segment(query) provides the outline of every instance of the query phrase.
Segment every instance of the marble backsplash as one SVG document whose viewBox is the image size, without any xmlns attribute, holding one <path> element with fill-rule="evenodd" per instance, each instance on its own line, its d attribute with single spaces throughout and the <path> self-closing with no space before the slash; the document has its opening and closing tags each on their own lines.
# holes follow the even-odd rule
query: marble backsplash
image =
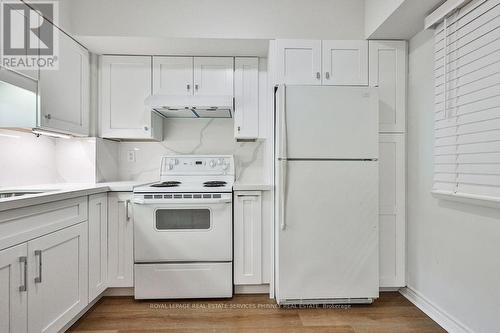
<svg viewBox="0 0 500 333">
<path fill-rule="evenodd" d="M 132 180 L 157 181 L 159 177 L 160 158 L 165 155 L 192 154 L 220 154 L 235 155 L 236 180 L 243 183 L 268 183 L 266 171 L 266 141 L 246 142 L 236 142 L 234 138 L 233 125 L 233 119 L 165 119 L 164 124 L 164 140 L 160 142 L 115 142 L 97 139 L 97 154 L 98 158 L 97 173 L 99 181 Z M 135 157 L 134 161 L 129 160 L 129 154 L 132 150 Z"/>
<path fill-rule="evenodd" d="M 236 142 L 234 138 L 233 119 L 165 119 L 164 124 L 164 140 L 160 142 L 119 142 L 98 138 L 74 138 L 70 139 L 54 138 L 44 136 L 36 137 L 32 133 L 7 130 L 0 130 L 0 147 L 2 154 L 0 158 L 0 187 L 58 183 L 86 183 L 137 180 L 146 182 L 159 180 L 159 169 L 162 155 L 195 154 L 199 155 L 208 154 L 234 155 L 237 182 L 250 184 L 269 184 L 268 164 L 269 142 L 265 140 L 253 142 Z M 133 161 L 129 160 L 130 150 L 136 156 Z"/>
</svg>

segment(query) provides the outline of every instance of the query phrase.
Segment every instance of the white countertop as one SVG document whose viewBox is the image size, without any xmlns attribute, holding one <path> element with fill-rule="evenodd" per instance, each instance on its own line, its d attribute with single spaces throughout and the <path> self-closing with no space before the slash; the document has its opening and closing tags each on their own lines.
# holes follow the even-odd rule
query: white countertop
<svg viewBox="0 0 500 333">
<path fill-rule="evenodd" d="M 109 182 L 99 183 L 96 185 L 107 186 L 109 189 L 109 191 L 114 192 L 132 192 L 134 187 L 140 186 L 148 184 L 153 183 L 152 181 L 116 181 L 114 182 Z"/>
<path fill-rule="evenodd" d="M 118 182 L 112 182 L 91 184 L 79 183 L 40 184 L 38 185 L 7 187 L 0 187 L 0 192 L 39 192 L 41 193 L 30 194 L 14 197 L 0 199 L 0 211 L 19 208 L 34 205 L 84 196 L 111 191 L 116 192 L 131 192 L 135 186 L 144 185 L 144 181 L 122 181 Z"/>
<path fill-rule="evenodd" d="M 236 191 L 268 191 L 273 189 L 273 185 L 267 184 L 260 184 L 254 183 L 256 184 L 243 183 L 235 182 L 233 186 L 233 190 Z"/>
<path fill-rule="evenodd" d="M 99 193 L 110 192 L 132 192 L 134 187 L 144 185 L 151 182 L 139 181 L 118 181 L 116 182 L 109 182 L 92 184 L 78 183 L 43 184 L 27 186 L 7 187 L 0 187 L 0 192 L 41 192 L 38 193 L 8 198 L 0 198 L 0 211 L 2 211 L 62 200 Z M 264 184 L 245 184 L 236 182 L 233 187 L 233 191 L 266 191 L 274 189 L 272 185 Z"/>
</svg>

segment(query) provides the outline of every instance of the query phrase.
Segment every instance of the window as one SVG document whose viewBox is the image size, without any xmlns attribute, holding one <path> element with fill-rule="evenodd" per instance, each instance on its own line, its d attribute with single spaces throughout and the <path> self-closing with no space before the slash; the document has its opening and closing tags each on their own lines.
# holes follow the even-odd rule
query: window
<svg viewBox="0 0 500 333">
<path fill-rule="evenodd" d="M 158 209 L 156 212 L 156 230 L 193 230 L 210 229 L 210 211 L 207 209 Z"/>
<path fill-rule="evenodd" d="M 489 200 L 500 200 L 500 0 L 472 0 L 463 7 L 452 13 L 436 27 L 435 36 L 435 134 L 434 157 L 434 181 L 433 192 Z"/>
</svg>

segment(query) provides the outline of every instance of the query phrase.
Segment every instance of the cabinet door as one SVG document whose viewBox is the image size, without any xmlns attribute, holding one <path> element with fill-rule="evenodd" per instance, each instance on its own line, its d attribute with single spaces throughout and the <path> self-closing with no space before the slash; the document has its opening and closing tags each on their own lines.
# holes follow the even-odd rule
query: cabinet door
<svg viewBox="0 0 500 333">
<path fill-rule="evenodd" d="M 323 85 L 368 85 L 368 42 L 363 40 L 326 40 L 322 42 L 322 51 Z"/>
<path fill-rule="evenodd" d="M 155 56 L 153 59 L 153 94 L 174 95 L 192 95 L 194 90 L 193 83 L 193 57 L 171 57 Z"/>
<path fill-rule="evenodd" d="M 378 86 L 379 96 L 379 110 L 380 114 L 379 119 L 381 132 L 405 132 L 406 99 L 407 46 L 405 41 L 369 41 L 369 50 L 370 58 L 369 62 L 370 74 L 370 86 Z"/>
<path fill-rule="evenodd" d="M 234 283 L 237 285 L 262 284 L 262 223 L 261 192 L 257 191 L 239 191 L 235 192 L 234 209 Z"/>
<path fill-rule="evenodd" d="M 277 40 L 277 59 L 278 83 L 302 85 L 316 85 L 321 84 L 321 40 Z"/>
<path fill-rule="evenodd" d="M 26 289 L 27 277 L 26 273 L 27 265 L 27 245 L 23 244 L 0 251 L 0 332 L 11 333 L 20 333 L 27 332 L 27 287 Z"/>
<path fill-rule="evenodd" d="M 59 34 L 59 51 L 58 64 L 59 68 L 56 70 L 40 70 L 39 87 L 41 118 L 40 116 L 40 127 L 85 136 L 89 136 L 89 55 L 87 50 L 82 47 L 65 34 L 61 32 Z"/>
<path fill-rule="evenodd" d="M 380 287 L 401 287 L 405 286 L 405 231 L 406 227 L 405 212 L 405 151 L 404 134 L 380 134 L 380 155 L 379 164 L 380 180 L 379 197 L 380 202 L 379 206 L 380 240 Z"/>
<path fill-rule="evenodd" d="M 103 193 L 89 196 L 89 215 L 88 219 L 89 239 L 89 303 L 91 302 L 107 288 L 108 252 L 108 237 L 107 230 L 108 232 L 107 198 L 107 194 Z"/>
<path fill-rule="evenodd" d="M 14 5 L 16 10 L 10 11 L 10 15 L 11 25 L 16 26 L 22 25 L 25 27 L 32 25 L 38 19 L 37 26 L 41 26 L 41 16 L 35 11 L 29 9 L 28 5 L 24 4 L 21 0 L 16 1 L 2 2 L 2 6 L 10 7 Z M 35 40 L 35 38 L 29 40 L 23 41 L 25 44 L 23 48 L 23 57 L 27 56 L 26 63 L 38 60 L 38 54 L 34 55 L 29 53 L 27 45 L 31 45 L 33 47 L 39 47 L 39 40 Z M 15 71 L 31 78 L 35 80 L 39 79 L 39 69 L 24 69 L 10 68 L 8 69 Z M 25 14 L 29 12 L 31 17 L 29 19 Z M 35 45 L 31 44 L 35 42 Z"/>
<path fill-rule="evenodd" d="M 133 227 L 132 206 L 131 201 L 132 197 L 132 193 L 110 193 L 108 197 L 108 222 L 109 226 L 108 241 L 108 287 L 133 287 L 133 267 L 134 263 L 133 248 Z"/>
<path fill-rule="evenodd" d="M 29 332 L 57 332 L 76 316 L 88 303 L 88 255 L 87 222 L 83 222 L 28 242 L 28 309 L 29 317 L 28 322 Z"/>
<path fill-rule="evenodd" d="M 103 56 L 101 59 L 101 91 L 100 98 L 101 132 L 102 137 L 108 138 L 129 139 L 148 139 L 155 138 L 152 127 L 152 117 L 154 117 L 150 109 L 145 106 L 145 99 L 152 94 L 152 58 L 149 56 Z"/>
<path fill-rule="evenodd" d="M 194 57 L 194 84 L 195 86 L 194 95 L 220 95 L 233 96 L 233 76 L 234 68 L 233 66 L 234 58 L 230 57 Z"/>
<path fill-rule="evenodd" d="M 235 139 L 257 139 L 259 132 L 259 58 L 235 58 L 235 79 L 234 77 L 235 103 L 234 119 L 235 129 Z"/>
</svg>

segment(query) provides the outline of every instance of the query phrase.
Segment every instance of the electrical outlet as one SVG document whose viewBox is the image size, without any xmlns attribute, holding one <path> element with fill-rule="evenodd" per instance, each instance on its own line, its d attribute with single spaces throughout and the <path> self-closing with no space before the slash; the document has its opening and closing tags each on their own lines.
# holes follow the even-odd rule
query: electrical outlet
<svg viewBox="0 0 500 333">
<path fill-rule="evenodd" d="M 127 153 L 127 158 L 128 162 L 135 162 L 136 160 L 135 150 L 129 150 Z"/>
</svg>

